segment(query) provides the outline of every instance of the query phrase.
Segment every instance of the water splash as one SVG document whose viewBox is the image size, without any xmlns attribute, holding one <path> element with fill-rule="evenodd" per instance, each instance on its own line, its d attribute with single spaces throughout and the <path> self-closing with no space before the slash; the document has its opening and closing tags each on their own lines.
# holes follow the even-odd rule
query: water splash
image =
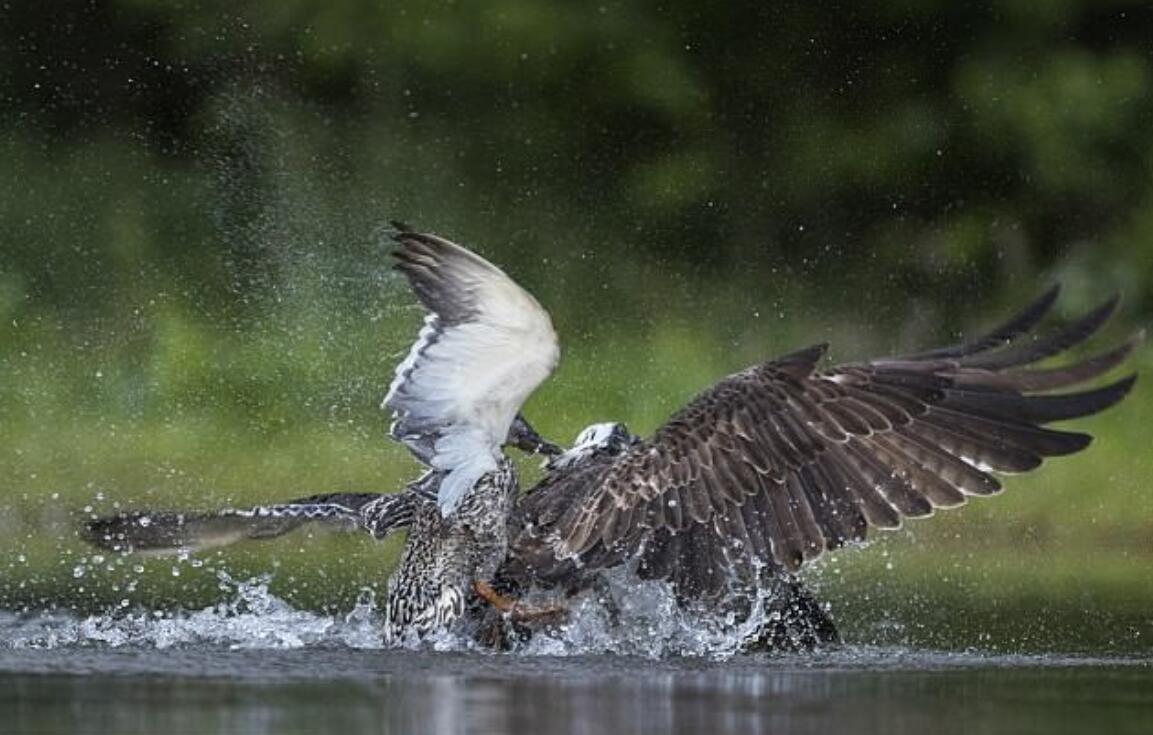
<svg viewBox="0 0 1153 735">
<path fill-rule="evenodd" d="M 308 647 L 343 646 L 359 649 L 384 649 L 380 613 L 371 590 L 364 590 L 353 609 L 345 615 L 328 615 L 297 609 L 269 591 L 270 574 L 239 582 L 222 570 L 216 573 L 228 597 L 224 602 L 193 612 L 169 612 L 119 608 L 103 614 L 84 617 L 46 612 L 20 614 L 0 612 L 0 649 L 90 647 L 167 649 L 201 645 L 223 646 L 232 649 L 296 649 Z M 611 654 L 651 658 L 689 656 L 725 659 L 739 652 L 742 641 L 766 619 L 761 604 L 745 622 L 697 615 L 680 607 L 669 585 L 659 582 L 641 582 L 623 573 L 609 576 L 607 585 L 597 596 L 589 595 L 574 602 L 565 623 L 537 632 L 517 653 L 533 656 L 571 656 Z M 438 651 L 467 651 L 483 649 L 468 637 L 446 632 L 420 642 L 408 642 L 404 648 Z"/>
<path fill-rule="evenodd" d="M 586 661 L 605 654 L 615 661 L 647 660 L 650 667 L 691 659 L 725 662 L 725 666 L 764 668 L 936 670 L 973 666 L 1149 665 L 1149 657 L 1104 657 L 1051 654 L 1008 654 L 974 650 L 958 651 L 927 650 L 900 646 L 838 646 L 807 654 L 738 655 L 747 635 L 774 614 L 762 603 L 746 621 L 734 621 L 698 616 L 678 606 L 671 590 L 663 583 L 643 582 L 623 574 L 612 576 L 606 590 L 577 602 L 565 624 L 540 632 L 513 654 L 542 662 L 559 658 Z M 325 615 L 296 609 L 269 591 L 271 574 L 240 582 L 219 571 L 220 583 L 230 591 L 228 601 L 197 611 L 182 613 L 120 609 L 103 615 L 82 617 L 54 612 L 15 613 L 0 611 L 0 651 L 27 652 L 56 649 L 66 655 L 78 651 L 134 651 L 150 657 L 154 651 L 202 652 L 206 650 L 261 651 L 306 651 L 315 656 L 342 650 L 387 651 L 381 632 L 382 618 L 371 590 L 365 589 L 351 611 L 342 615 Z M 491 660 L 491 651 L 461 636 L 446 633 L 411 647 L 418 658 L 401 660 L 431 665 L 427 652 L 468 652 L 486 654 L 475 661 Z M 312 670 L 302 663 L 301 675 Z"/>
<path fill-rule="evenodd" d="M 778 612 L 770 612 L 771 593 L 762 590 L 747 616 L 706 614 L 680 606 L 670 584 L 663 581 L 642 581 L 624 569 L 604 575 L 606 583 L 598 595 L 587 595 L 570 607 L 567 621 L 551 629 L 538 632 L 524 649 L 528 654 L 562 656 L 612 654 L 655 659 L 671 657 L 698 657 L 716 660 L 726 660 L 740 653 L 749 639 Z"/>
<path fill-rule="evenodd" d="M 58 648 L 70 646 L 149 647 L 159 649 L 206 644 L 236 649 L 294 649 L 310 646 L 341 645 L 353 648 L 379 648 L 383 646 L 375 601 L 370 590 L 365 590 L 352 611 L 343 616 L 329 616 L 296 609 L 269 591 L 270 574 L 242 582 L 234 580 L 225 572 L 217 572 L 222 586 L 231 591 L 229 600 L 195 612 L 119 611 L 80 618 L 66 614 L 44 613 L 15 614 L 0 612 L 0 648 Z"/>
<path fill-rule="evenodd" d="M 134 609 L 126 598 L 105 614 L 84 616 L 52 611 L 0 612 L 0 650 L 60 649 L 156 651 L 207 648 L 239 650 L 322 650 L 343 649 L 384 650 L 382 615 L 371 590 L 366 588 L 349 613 L 332 615 L 298 609 L 269 591 L 270 574 L 239 582 L 220 570 L 215 571 L 226 600 L 200 610 L 172 612 Z M 606 586 L 571 603 L 565 622 L 537 630 L 532 639 L 516 647 L 515 656 L 571 658 L 604 655 L 655 660 L 687 657 L 715 661 L 748 660 L 740 654 L 745 641 L 777 613 L 767 592 L 744 619 L 698 614 L 679 605 L 671 588 L 664 582 L 643 582 L 622 570 L 606 576 Z M 882 662 L 921 661 L 936 653 L 932 666 L 959 654 L 964 660 L 988 661 L 990 656 L 1005 656 L 1004 651 L 970 649 L 961 654 L 891 645 L 838 646 L 812 654 L 770 656 L 777 664 L 792 660 L 804 665 L 877 665 Z M 464 635 L 445 633 L 423 641 L 408 641 L 400 648 L 423 652 L 492 652 Z"/>
</svg>

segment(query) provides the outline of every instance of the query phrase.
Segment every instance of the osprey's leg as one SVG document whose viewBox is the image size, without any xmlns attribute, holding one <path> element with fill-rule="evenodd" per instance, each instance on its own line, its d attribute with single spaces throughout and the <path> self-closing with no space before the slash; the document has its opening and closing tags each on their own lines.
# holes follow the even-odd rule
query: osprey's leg
<svg viewBox="0 0 1153 735">
<path fill-rule="evenodd" d="M 484 600 L 498 610 L 506 614 L 511 612 L 515 603 L 509 598 L 500 594 L 487 582 L 477 580 L 473 584 L 474 591 Z"/>
<path fill-rule="evenodd" d="M 474 591 L 484 600 L 515 622 L 524 623 L 538 622 L 543 623 L 559 622 L 567 613 L 567 607 L 558 602 L 541 605 L 532 604 L 510 598 L 499 593 L 487 582 L 478 580 L 473 583 Z"/>
</svg>

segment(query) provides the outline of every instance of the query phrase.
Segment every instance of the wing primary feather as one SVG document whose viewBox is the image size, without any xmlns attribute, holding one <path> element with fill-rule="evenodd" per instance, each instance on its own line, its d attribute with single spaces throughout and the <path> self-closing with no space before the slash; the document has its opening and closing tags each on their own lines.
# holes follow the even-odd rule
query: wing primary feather
<svg viewBox="0 0 1153 735">
<path fill-rule="evenodd" d="M 834 483 L 843 489 L 844 494 L 858 506 L 869 525 L 884 529 L 899 528 L 901 523 L 899 515 L 896 510 L 880 493 L 878 489 L 868 478 L 864 477 L 847 455 L 843 445 L 836 445 L 825 455 L 830 459 L 822 465 L 830 474 Z"/>
<path fill-rule="evenodd" d="M 1096 414 L 1114 405 L 1129 393 L 1137 377 L 1133 375 L 1096 389 L 1072 393 L 1052 395 L 1023 395 L 1002 392 L 959 389 L 947 389 L 945 399 L 938 405 L 961 413 L 1008 422 L 1026 422 L 1030 424 L 1044 424 Z"/>
<path fill-rule="evenodd" d="M 965 493 L 935 473 L 912 454 L 906 451 L 895 441 L 893 435 L 879 435 L 870 439 L 869 443 L 876 451 L 877 458 L 892 472 L 902 472 L 910 484 L 927 498 L 936 508 L 949 508 L 963 505 L 966 501 Z"/>
<path fill-rule="evenodd" d="M 765 520 L 767 499 L 761 493 L 755 493 L 740 508 L 743 523 L 748 533 L 751 553 L 757 558 L 766 562 L 772 559 L 772 549 L 768 537 L 768 529 Z"/>
<path fill-rule="evenodd" d="M 918 435 L 977 468 L 995 470 L 1000 472 L 1019 473 L 1034 469 L 1042 463 L 1042 456 L 1015 446 L 992 441 L 989 437 L 963 426 L 959 426 L 955 421 L 942 419 L 937 415 L 929 413 L 916 424 L 915 429 Z"/>
<path fill-rule="evenodd" d="M 776 526 L 773 538 L 775 559 L 787 570 L 796 571 L 804 560 L 805 543 L 800 525 L 796 519 L 784 485 L 774 485 L 766 488 L 771 504 L 771 517 Z"/>
<path fill-rule="evenodd" d="M 697 481 L 679 485 L 679 494 L 685 505 L 685 510 L 693 523 L 703 524 L 709 521 L 712 515 L 713 508 L 709 495 L 709 486 L 698 476 Z"/>
<path fill-rule="evenodd" d="M 801 482 L 799 474 L 795 472 L 789 475 L 787 483 L 782 489 L 788 493 L 788 502 L 801 535 L 803 561 L 813 560 L 824 551 L 824 535 L 817 522 L 806 492 Z"/>
<path fill-rule="evenodd" d="M 662 494 L 657 496 L 652 502 L 663 503 L 667 527 L 676 532 L 684 531 L 686 514 L 679 487 L 671 486 Z"/>
<path fill-rule="evenodd" d="M 1037 427 L 1017 421 L 1006 421 L 958 411 L 943 405 L 935 406 L 923 420 L 937 426 L 963 431 L 990 451 L 1015 449 L 1042 457 L 1067 455 L 1084 449 L 1091 441 L 1091 437 L 1084 433 L 1061 431 Z"/>
<path fill-rule="evenodd" d="M 1026 393 L 1041 392 L 1064 388 L 1086 382 L 1105 374 L 1125 361 L 1146 338 L 1143 329 L 1114 349 L 1073 364 L 1044 369 L 1020 370 L 1008 372 L 960 371 L 953 380 L 958 387 L 975 387 L 993 390 L 1018 391 Z"/>
<path fill-rule="evenodd" d="M 932 513 L 932 504 L 908 482 L 902 471 L 904 468 L 888 468 L 870 451 L 863 442 L 856 440 L 845 445 L 846 453 L 855 464 L 860 473 L 875 487 L 900 514 L 910 517 L 922 517 Z"/>
<path fill-rule="evenodd" d="M 867 520 L 859 505 L 849 494 L 843 480 L 827 470 L 823 463 L 815 463 L 802 469 L 801 478 L 813 505 L 815 515 L 825 534 L 827 548 L 837 548 L 851 541 L 859 541 L 864 539 L 867 525 Z"/>
<path fill-rule="evenodd" d="M 1115 311 L 1119 301 L 1119 296 L 1113 296 L 1078 320 L 1048 337 L 1031 343 L 1016 343 L 1002 350 L 965 357 L 958 362 L 963 367 L 1003 370 L 1007 368 L 1031 364 L 1071 348 L 1083 342 L 1097 332 Z"/>
<path fill-rule="evenodd" d="M 911 429 L 901 429 L 891 434 L 890 439 L 906 453 L 917 458 L 930 472 L 939 476 L 968 495 L 991 495 L 1002 491 L 1002 486 L 998 480 L 940 445 L 930 442 L 919 433 Z"/>
<path fill-rule="evenodd" d="M 1004 323 L 975 339 L 956 345 L 934 349 L 900 357 L 895 359 L 913 361 L 963 357 L 984 352 L 1003 346 L 1029 331 L 1040 322 L 1051 309 L 1060 293 L 1060 284 L 1054 284 L 1038 298 Z"/>
</svg>

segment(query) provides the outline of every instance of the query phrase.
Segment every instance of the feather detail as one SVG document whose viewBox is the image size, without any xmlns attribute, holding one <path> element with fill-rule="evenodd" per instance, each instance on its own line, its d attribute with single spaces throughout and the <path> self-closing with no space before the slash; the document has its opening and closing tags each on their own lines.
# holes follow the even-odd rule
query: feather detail
<svg viewBox="0 0 1153 735">
<path fill-rule="evenodd" d="M 991 495 L 1002 489 L 994 473 L 1030 471 L 1047 458 L 1079 452 L 1091 442 L 1087 434 L 1046 428 L 1048 423 L 1095 414 L 1117 403 L 1133 388 L 1133 375 L 1087 391 L 1078 387 L 1119 365 L 1133 350 L 1139 336 L 1114 349 L 1062 367 L 1035 369 L 1030 365 L 1082 343 L 1100 328 L 1117 306 L 1114 298 L 1046 337 L 1036 338 L 1032 332 L 1051 308 L 1058 293 L 1056 287 L 997 328 L 956 346 L 818 370 L 827 346 L 816 345 L 731 375 L 698 396 L 647 440 L 620 455 L 597 481 L 566 481 L 563 471 L 548 479 L 543 493 L 557 498 L 545 524 L 533 524 L 535 537 L 513 538 L 513 554 L 532 554 L 538 578 L 588 574 L 638 557 L 646 578 L 669 578 L 682 594 L 710 595 L 716 591 L 718 569 L 744 580 L 758 564 L 790 572 L 825 551 L 865 538 L 867 528 L 898 528 L 903 521 L 964 504 L 969 495 Z M 554 559 L 528 550 L 545 537 Z"/>
<path fill-rule="evenodd" d="M 513 420 L 526 399 L 553 370 L 560 354 L 550 318 L 537 301 L 496 266 L 454 243 L 434 235 L 403 230 L 396 233 L 395 268 L 402 273 L 428 313 L 415 343 L 399 366 L 382 405 L 393 413 L 392 437 L 405 444 L 422 463 L 446 473 L 437 498 L 443 515 L 452 513 L 479 477 L 496 469 Z"/>
</svg>

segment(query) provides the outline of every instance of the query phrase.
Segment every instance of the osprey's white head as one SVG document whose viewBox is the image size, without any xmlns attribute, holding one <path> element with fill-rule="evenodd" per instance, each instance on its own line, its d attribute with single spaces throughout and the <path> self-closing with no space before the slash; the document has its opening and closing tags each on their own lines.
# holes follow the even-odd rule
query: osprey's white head
<svg viewBox="0 0 1153 735">
<path fill-rule="evenodd" d="M 631 433 L 625 424 L 617 422 L 606 422 L 589 425 L 578 434 L 571 449 L 549 460 L 546 467 L 551 470 L 569 468 L 592 456 L 619 455 L 642 440 Z"/>
</svg>

